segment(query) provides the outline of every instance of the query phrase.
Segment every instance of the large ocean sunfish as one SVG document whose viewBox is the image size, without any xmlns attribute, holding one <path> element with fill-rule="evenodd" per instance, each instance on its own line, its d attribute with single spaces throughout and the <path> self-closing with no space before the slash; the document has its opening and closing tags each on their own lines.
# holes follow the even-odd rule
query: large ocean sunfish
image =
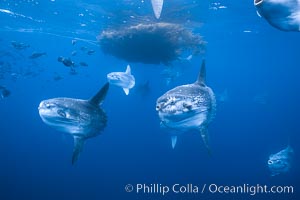
<svg viewBox="0 0 300 200">
<path fill-rule="evenodd" d="M 99 106 L 103 101 L 106 95 L 109 88 L 109 83 L 106 83 L 98 92 L 95 96 L 88 100 L 77 99 L 71 98 L 55 98 L 42 101 L 39 106 L 39 114 L 44 123 L 59 131 L 65 132 L 71 134 L 74 138 L 74 147 L 72 161 L 72 165 L 76 162 L 81 151 L 84 145 L 86 139 L 94 137 L 100 134 L 102 130 L 106 127 L 107 121 L 107 117 L 104 111 Z"/>
<path fill-rule="evenodd" d="M 216 108 L 216 99 L 212 89 L 205 84 L 206 73 L 205 62 L 203 60 L 201 69 L 197 79 L 195 83 L 184 85 L 179 86 L 174 88 L 170 90 L 160 97 L 158 99 L 156 105 L 156 109 L 158 112 L 159 117 L 161 121 L 161 126 L 171 132 L 172 143 L 172 147 L 174 148 L 177 140 L 177 136 L 187 131 L 192 130 L 197 130 L 201 135 L 203 139 L 205 145 L 208 149 L 208 126 L 215 114 Z"/>
<path fill-rule="evenodd" d="M 274 27 L 281 30 L 286 31 L 300 31 L 300 0 L 254 0 L 254 4 L 257 10 L 258 15 L 266 19 L 270 25 L 271 24 Z"/>
</svg>

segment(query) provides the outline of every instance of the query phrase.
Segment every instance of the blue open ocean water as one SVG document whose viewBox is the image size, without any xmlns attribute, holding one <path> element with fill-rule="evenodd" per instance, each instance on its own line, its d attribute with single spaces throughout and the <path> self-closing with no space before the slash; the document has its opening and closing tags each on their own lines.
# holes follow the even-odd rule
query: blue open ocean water
<svg viewBox="0 0 300 200">
<path fill-rule="evenodd" d="M 296 200 L 300 198 L 299 149 L 300 135 L 299 117 L 300 109 L 300 33 L 279 30 L 257 15 L 253 1 L 207 0 L 165 0 L 160 19 L 155 19 L 150 0 L 1 0 L 0 7 L 0 110 L 0 200 L 17 200 L 21 199 L 40 200 L 163 199 L 269 199 Z M 183 53 L 181 57 L 169 63 L 149 64 L 128 61 L 103 52 L 97 38 L 105 30 L 121 29 L 141 23 L 148 24 L 166 22 L 181 25 L 195 34 L 201 35 L 206 44 L 205 52 L 189 57 L 190 52 Z M 60 132 L 43 123 L 39 115 L 38 106 L 42 100 L 58 97 L 89 99 L 107 82 L 106 75 L 111 72 L 125 70 L 128 63 L 137 83 L 128 96 L 119 87 L 111 85 L 105 100 L 101 106 L 107 115 L 107 125 L 100 135 L 87 140 L 77 162 L 72 166 L 73 137 L 69 134 Z M 206 83 L 215 93 L 217 100 L 216 116 L 209 126 L 209 144 L 212 154 L 208 154 L 198 131 L 189 131 L 179 136 L 176 147 L 172 149 L 170 135 L 161 127 L 156 108 L 156 100 L 167 91 L 177 86 L 195 82 L 204 57 L 206 61 Z M 278 152 L 290 145 L 294 151 L 290 170 L 272 177 L 267 164 L 270 155 Z M 58 57 L 69 58 L 76 64 L 70 67 L 58 61 Z M 244 190 L 239 192 L 232 190 L 240 186 Z M 267 191 L 260 190 L 258 186 L 267 187 Z M 41 53 L 40 57 L 34 57 L 33 53 Z M 275 192 L 269 190 L 276 185 Z"/>
</svg>

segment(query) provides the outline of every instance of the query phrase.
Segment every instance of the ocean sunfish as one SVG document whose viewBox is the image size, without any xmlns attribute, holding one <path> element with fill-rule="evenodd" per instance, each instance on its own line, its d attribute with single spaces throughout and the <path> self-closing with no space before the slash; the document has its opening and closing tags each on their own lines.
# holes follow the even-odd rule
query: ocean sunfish
<svg viewBox="0 0 300 200">
<path fill-rule="evenodd" d="M 289 145 L 288 147 L 275 154 L 270 155 L 268 161 L 268 167 L 271 173 L 271 176 L 275 176 L 280 174 L 283 173 L 288 172 L 291 167 L 291 162 L 294 151 L 293 150 Z"/>
<path fill-rule="evenodd" d="M 172 146 L 174 148 L 177 140 L 177 136 L 187 131 L 192 130 L 197 130 L 201 135 L 205 145 L 209 151 L 208 142 L 208 126 L 211 121 L 215 115 L 216 109 L 216 99 L 212 89 L 205 84 L 206 74 L 205 61 L 203 60 L 201 69 L 197 79 L 195 83 L 180 86 L 173 88 L 157 99 L 156 108 L 158 112 L 159 117 L 161 121 L 161 126 L 171 132 Z"/>
<path fill-rule="evenodd" d="M 261 17 L 265 18 L 268 22 L 269 24 L 278 29 L 284 31 L 300 31 L 300 0 L 254 0 L 254 6 L 255 6 L 257 10 L 257 14 Z"/>
<path fill-rule="evenodd" d="M 127 68 L 125 72 L 112 72 L 108 74 L 107 75 L 108 82 L 113 85 L 115 85 L 123 88 L 124 91 L 127 96 L 129 94 L 129 90 L 135 86 L 135 79 L 133 75 L 131 73 L 131 69 L 129 65 L 127 65 Z"/>
<path fill-rule="evenodd" d="M 39 114 L 44 123 L 59 131 L 64 132 L 71 134 L 74 138 L 74 147 L 72 161 L 73 165 L 77 160 L 79 155 L 83 148 L 86 139 L 94 137 L 100 134 L 102 130 L 106 127 L 107 121 L 107 117 L 104 111 L 99 106 L 103 101 L 106 95 L 109 88 L 109 83 L 106 83 L 99 91 L 95 96 L 88 100 L 77 99 L 71 98 L 55 98 L 42 101 L 39 105 Z"/>
</svg>

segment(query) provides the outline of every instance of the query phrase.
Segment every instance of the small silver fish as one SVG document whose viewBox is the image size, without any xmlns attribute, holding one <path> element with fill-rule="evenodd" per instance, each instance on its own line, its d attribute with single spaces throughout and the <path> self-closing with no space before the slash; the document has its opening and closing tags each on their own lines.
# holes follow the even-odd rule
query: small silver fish
<svg viewBox="0 0 300 200">
<path fill-rule="evenodd" d="M 31 46 L 29 45 L 24 43 L 13 41 L 11 41 L 12 46 L 16 49 L 21 50 L 25 49 Z"/>
<path fill-rule="evenodd" d="M 78 42 L 77 41 L 76 39 L 72 39 L 71 43 L 73 44 L 71 45 L 74 45 Z"/>
<path fill-rule="evenodd" d="M 80 62 L 79 65 L 85 67 L 87 67 L 89 65 L 85 62 Z"/>
<path fill-rule="evenodd" d="M 95 50 L 88 50 L 87 54 L 90 55 L 94 54 L 95 52 Z"/>
<path fill-rule="evenodd" d="M 57 62 L 62 62 L 65 66 L 70 67 L 74 67 L 75 65 L 75 63 L 69 58 L 65 58 L 61 56 L 59 56 L 57 60 L 59 61 Z"/>
<path fill-rule="evenodd" d="M 35 59 L 40 57 L 47 54 L 45 53 L 47 52 L 33 52 L 32 55 L 29 56 L 30 59 Z"/>
<path fill-rule="evenodd" d="M 76 56 L 77 55 L 77 51 L 72 51 L 71 54 L 72 56 Z"/>
</svg>

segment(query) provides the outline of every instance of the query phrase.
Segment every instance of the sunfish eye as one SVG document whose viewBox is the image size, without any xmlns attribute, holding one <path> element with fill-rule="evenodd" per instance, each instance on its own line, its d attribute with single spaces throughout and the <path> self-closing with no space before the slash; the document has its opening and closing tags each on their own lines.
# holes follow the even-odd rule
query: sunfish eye
<svg viewBox="0 0 300 200">
<path fill-rule="evenodd" d="M 156 110 L 159 110 L 160 108 L 160 106 L 158 104 L 156 107 Z"/>
<path fill-rule="evenodd" d="M 270 160 L 268 162 L 269 165 L 273 164 L 273 162 L 274 161 Z"/>
<path fill-rule="evenodd" d="M 60 109 L 61 110 L 57 110 L 57 114 L 60 115 L 60 116 L 65 118 L 66 117 L 66 113 L 64 111 Z"/>
</svg>

